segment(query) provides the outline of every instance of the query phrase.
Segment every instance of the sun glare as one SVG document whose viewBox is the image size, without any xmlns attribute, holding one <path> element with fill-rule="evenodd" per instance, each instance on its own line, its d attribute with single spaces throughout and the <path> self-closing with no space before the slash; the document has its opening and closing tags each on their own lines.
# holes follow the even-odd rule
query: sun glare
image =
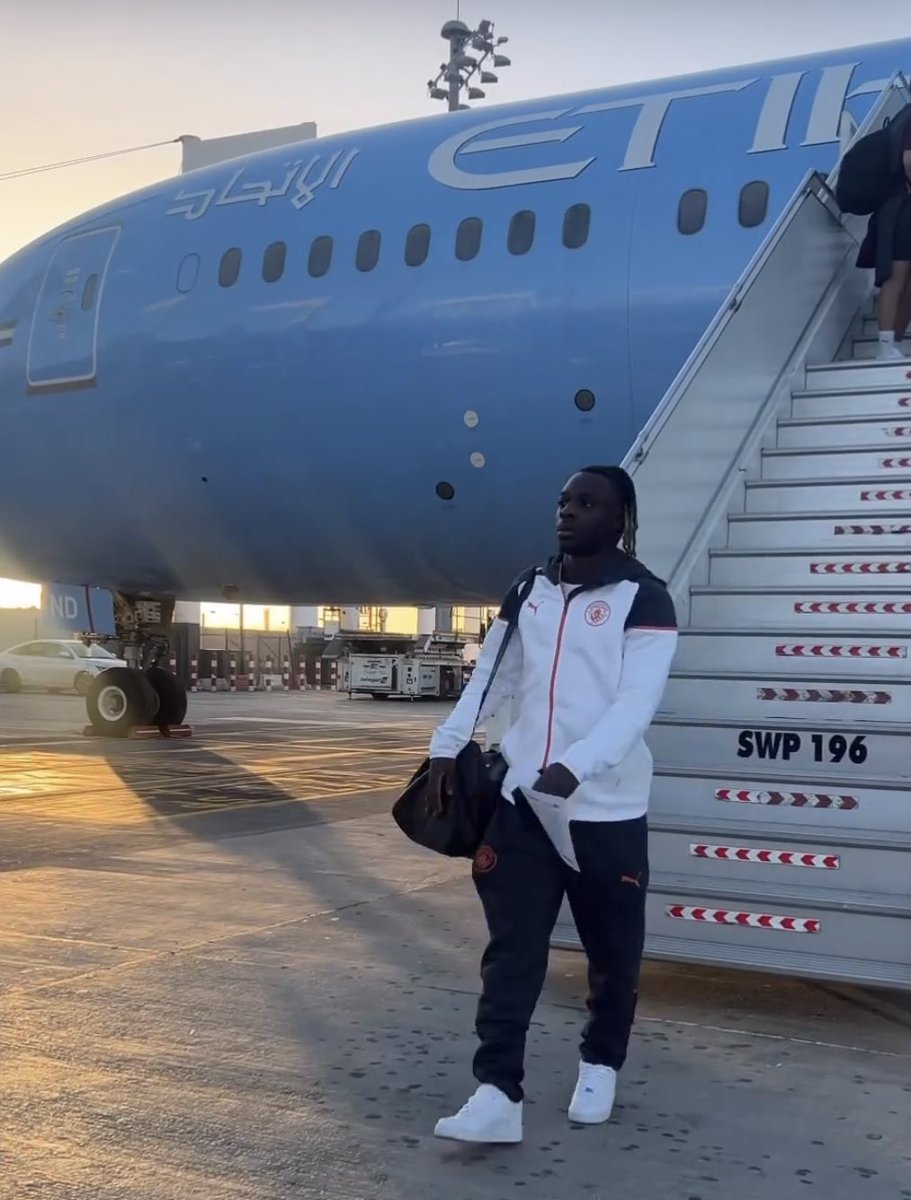
<svg viewBox="0 0 911 1200">
<path fill-rule="evenodd" d="M 41 585 L 22 581 L 0 578 L 0 608 L 41 608 Z"/>
</svg>

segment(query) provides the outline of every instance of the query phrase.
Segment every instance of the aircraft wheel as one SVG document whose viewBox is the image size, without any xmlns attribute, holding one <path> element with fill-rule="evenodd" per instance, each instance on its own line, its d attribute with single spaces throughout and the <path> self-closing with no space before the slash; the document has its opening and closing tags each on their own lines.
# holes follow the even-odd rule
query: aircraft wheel
<svg viewBox="0 0 911 1200">
<path fill-rule="evenodd" d="M 89 721 L 97 732 L 106 736 L 125 737 L 133 727 L 154 724 L 160 706 L 159 695 L 143 674 L 130 668 L 114 667 L 99 674 L 91 683 L 86 698 L 86 705 Z"/>
<path fill-rule="evenodd" d="M 154 689 L 159 699 L 159 708 L 154 722 L 160 727 L 181 725 L 186 717 L 188 702 L 186 690 L 174 675 L 160 667 L 149 667 L 144 676 Z"/>
<path fill-rule="evenodd" d="M 21 691 L 21 679 L 17 672 L 11 669 L 6 669 L 0 676 L 0 690 L 6 693 L 17 693 Z"/>
</svg>

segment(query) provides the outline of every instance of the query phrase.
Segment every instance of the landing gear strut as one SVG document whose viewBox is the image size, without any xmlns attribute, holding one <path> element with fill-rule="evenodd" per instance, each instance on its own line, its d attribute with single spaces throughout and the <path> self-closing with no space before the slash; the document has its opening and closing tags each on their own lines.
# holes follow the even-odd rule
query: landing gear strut
<svg viewBox="0 0 911 1200">
<path fill-rule="evenodd" d="M 174 608 L 174 598 L 154 599 L 118 592 L 114 596 L 116 634 L 122 646 L 122 656 L 130 666 L 112 668 L 103 672 L 93 680 L 86 693 L 86 708 L 90 724 L 86 731 L 96 736 L 126 737 L 140 733 L 159 733 L 165 736 L 189 732 L 184 724 L 187 708 L 187 692 L 177 679 L 159 664 L 167 659 Z"/>
</svg>

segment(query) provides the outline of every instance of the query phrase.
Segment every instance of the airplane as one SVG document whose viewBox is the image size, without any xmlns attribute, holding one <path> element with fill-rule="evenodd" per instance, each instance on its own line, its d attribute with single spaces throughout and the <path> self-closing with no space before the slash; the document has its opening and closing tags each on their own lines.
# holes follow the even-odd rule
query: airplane
<svg viewBox="0 0 911 1200">
<path fill-rule="evenodd" d="M 214 595 L 251 602 L 313 603 L 329 597 L 383 603 L 492 603 L 521 568 L 546 556 L 554 498 L 565 476 L 589 460 L 619 463 L 806 172 L 834 167 L 845 112 L 859 123 L 895 72 L 911 64 L 909 39 L 661 80 L 429 117 L 273 149 L 201 169 L 108 203 L 40 238 L 0 266 L 0 574 L 111 588 L 128 642 L 136 641 L 144 622 L 166 628 L 174 597 Z"/>
</svg>

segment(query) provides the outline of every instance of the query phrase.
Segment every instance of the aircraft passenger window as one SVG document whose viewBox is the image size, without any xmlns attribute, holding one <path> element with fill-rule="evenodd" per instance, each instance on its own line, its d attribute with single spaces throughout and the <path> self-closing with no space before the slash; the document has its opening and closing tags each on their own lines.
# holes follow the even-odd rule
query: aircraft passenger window
<svg viewBox="0 0 911 1200">
<path fill-rule="evenodd" d="M 221 287 L 231 287 L 236 283 L 239 277 L 242 256 L 240 248 L 233 248 L 226 251 L 223 255 L 220 263 L 218 280 Z"/>
<path fill-rule="evenodd" d="M 428 224 L 420 224 L 415 226 L 408 232 L 405 248 L 405 261 L 407 266 L 414 267 L 422 265 L 427 259 L 430 247 L 431 231 Z"/>
<path fill-rule="evenodd" d="M 280 279 L 284 271 L 287 248 L 286 244 L 282 242 L 276 242 L 268 246 L 264 254 L 262 270 L 262 277 L 265 282 L 272 283 Z"/>
<path fill-rule="evenodd" d="M 708 200 L 707 192 L 702 189 L 691 189 L 683 194 L 679 202 L 677 223 L 679 232 L 688 236 L 698 233 L 703 228 L 706 219 Z"/>
<path fill-rule="evenodd" d="M 98 275 L 93 273 L 86 280 L 81 301 L 81 307 L 83 311 L 88 311 L 93 307 L 96 295 L 98 280 Z"/>
<path fill-rule="evenodd" d="M 325 276 L 330 268 L 333 249 L 333 241 L 331 237 L 325 236 L 320 236 L 313 241 L 310 251 L 308 265 L 308 271 L 311 277 L 319 278 Z"/>
<path fill-rule="evenodd" d="M 738 216 L 741 226 L 748 228 L 754 228 L 763 224 L 767 216 L 769 196 L 769 185 L 763 181 L 754 181 L 744 186 L 740 194 Z"/>
<path fill-rule="evenodd" d="M 482 233 L 482 221 L 478 218 L 466 218 L 460 224 L 457 231 L 455 252 L 457 258 L 461 261 L 469 261 L 476 257 L 480 250 Z"/>
<path fill-rule="evenodd" d="M 176 285 L 178 292 L 187 293 L 195 287 L 198 278 L 200 263 L 200 257 L 196 254 L 188 254 L 181 262 L 178 269 Z"/>
<path fill-rule="evenodd" d="M 575 204 L 565 212 L 563 227 L 563 244 L 566 248 L 575 249 L 580 248 L 585 245 L 589 236 L 591 216 L 590 206 L 586 204 Z"/>
<path fill-rule="evenodd" d="M 527 253 L 530 249 L 534 239 L 536 218 L 533 212 L 525 210 L 515 214 L 511 220 L 508 237 L 508 248 L 510 253 L 514 255 L 521 255 Z"/>
<path fill-rule="evenodd" d="M 368 272 L 374 269 L 377 264 L 379 256 L 381 236 L 378 230 L 369 230 L 362 234 L 359 240 L 356 255 L 356 266 L 359 271 Z"/>
</svg>

